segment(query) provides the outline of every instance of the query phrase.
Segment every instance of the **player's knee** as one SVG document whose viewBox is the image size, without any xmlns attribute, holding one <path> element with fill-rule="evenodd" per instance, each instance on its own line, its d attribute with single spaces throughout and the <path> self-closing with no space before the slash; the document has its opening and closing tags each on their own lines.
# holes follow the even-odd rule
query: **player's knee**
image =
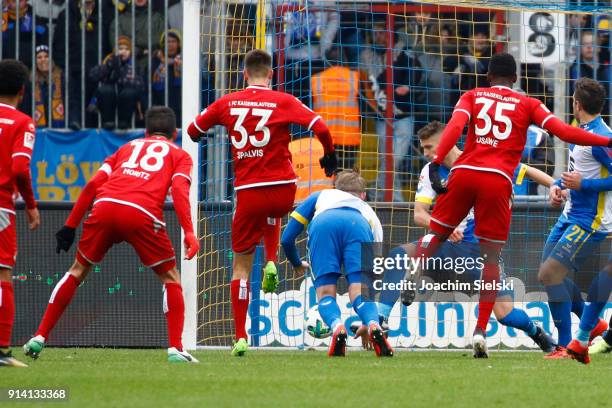
<svg viewBox="0 0 612 408">
<path fill-rule="evenodd" d="M 11 282 L 12 282 L 12 270 L 8 268 L 0 268 L 0 281 Z"/>
<path fill-rule="evenodd" d="M 176 283 L 180 284 L 180 275 L 177 269 L 176 268 L 172 268 L 172 269 L 163 273 L 159 274 L 158 273 L 159 278 L 163 284 L 170 283 Z"/>
<path fill-rule="evenodd" d="M 81 282 L 85 279 L 91 270 L 93 266 L 89 264 L 85 265 L 76 260 L 75 261 L 68 272 Z"/>
<path fill-rule="evenodd" d="M 565 274 L 563 268 L 559 262 L 549 259 L 543 263 L 540 267 L 538 274 L 538 281 L 542 284 L 546 286 L 558 284 L 562 282 Z"/>
<path fill-rule="evenodd" d="M 508 315 L 512 311 L 513 307 L 513 302 L 509 299 L 497 299 L 495 304 L 493 310 L 495 316 L 498 321 L 502 319 Z"/>
</svg>

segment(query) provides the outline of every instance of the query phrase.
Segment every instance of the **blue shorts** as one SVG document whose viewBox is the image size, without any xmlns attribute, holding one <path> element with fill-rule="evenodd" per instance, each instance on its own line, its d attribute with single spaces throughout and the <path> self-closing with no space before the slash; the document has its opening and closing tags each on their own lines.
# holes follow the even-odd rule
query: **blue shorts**
<svg viewBox="0 0 612 408">
<path fill-rule="evenodd" d="M 328 209 L 315 217 L 308 226 L 308 245 L 311 267 L 315 280 L 315 287 L 336 283 L 342 270 L 350 283 L 361 283 L 362 261 L 362 243 L 373 243 L 373 234 L 369 224 L 359 211 L 349 208 Z"/>
<path fill-rule="evenodd" d="M 455 268 L 452 272 L 457 275 L 458 279 L 465 282 L 472 282 L 481 279 L 482 270 L 476 262 L 465 262 L 469 259 L 475 260 L 481 256 L 480 251 L 480 244 L 477 242 L 469 242 L 463 241 L 459 243 L 454 243 L 449 241 L 445 241 L 438 250 L 431 258 L 452 259 Z M 508 296 L 513 297 L 513 290 L 509 289 L 498 291 L 497 297 L 501 297 Z M 507 277 L 504 271 L 503 261 L 500 261 L 500 281 L 505 282 Z M 457 261 L 462 258 L 461 262 Z M 440 272 L 438 269 L 436 272 Z"/>
<path fill-rule="evenodd" d="M 598 248 L 600 244 L 606 237 L 607 233 L 584 229 L 580 226 L 567 220 L 560 220 L 554 226 L 549 235 L 544 248 L 542 256 L 542 262 L 546 261 L 549 257 L 560 262 L 567 267 L 570 272 L 576 272 L 582 263 Z"/>
</svg>

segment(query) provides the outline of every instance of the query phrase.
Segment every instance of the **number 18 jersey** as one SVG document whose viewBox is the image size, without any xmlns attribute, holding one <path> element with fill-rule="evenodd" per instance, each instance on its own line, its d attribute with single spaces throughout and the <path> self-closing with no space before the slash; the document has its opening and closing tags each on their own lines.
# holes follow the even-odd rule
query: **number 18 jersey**
<svg viewBox="0 0 612 408">
<path fill-rule="evenodd" d="M 206 108 L 194 121 L 194 125 L 202 134 L 215 125 L 222 125 L 227 128 L 231 145 L 235 177 L 235 190 L 270 185 L 293 183 L 298 180 L 291 163 L 291 155 L 288 146 L 291 141 L 289 126 L 292 122 L 310 130 L 321 117 L 303 104 L 294 96 L 259 86 L 250 86 L 243 90 L 227 94 Z"/>
<path fill-rule="evenodd" d="M 454 112 L 462 112 L 468 115 L 469 121 L 469 128 L 463 152 L 454 164 L 453 168 L 465 168 L 483 171 L 495 172 L 504 176 L 512 183 L 514 172 L 518 165 L 526 142 L 527 129 L 532 122 L 540 127 L 544 127 L 545 123 L 554 116 L 541 101 L 516 92 L 505 86 L 494 86 L 487 88 L 477 88 L 463 94 L 456 106 Z"/>
<path fill-rule="evenodd" d="M 112 155 L 107 158 L 100 169 L 109 175 L 108 181 L 99 188 L 95 203 L 108 201 L 137 208 L 149 216 L 160 225 L 165 225 L 163 221 L 163 205 L 174 177 L 184 177 L 191 181 L 192 160 L 188 153 L 164 137 L 153 136 L 134 140 L 122 146 Z"/>
</svg>

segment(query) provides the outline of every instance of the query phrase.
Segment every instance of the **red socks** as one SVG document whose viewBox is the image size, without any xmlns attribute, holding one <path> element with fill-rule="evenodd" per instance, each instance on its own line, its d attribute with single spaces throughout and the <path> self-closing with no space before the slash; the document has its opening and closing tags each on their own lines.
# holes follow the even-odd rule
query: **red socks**
<svg viewBox="0 0 612 408">
<path fill-rule="evenodd" d="M 163 309 L 167 322 L 168 337 L 170 347 L 174 347 L 181 351 L 183 350 L 182 341 L 182 335 L 184 324 L 184 318 L 185 310 L 183 294 L 181 285 L 178 283 L 164 283 L 163 305 Z"/>
<path fill-rule="evenodd" d="M 497 292 L 497 288 L 489 289 L 485 288 L 484 286 L 493 284 L 494 283 L 498 284 L 500 280 L 499 275 L 499 267 L 498 263 L 485 263 L 482 274 L 483 287 L 480 292 L 478 311 L 477 329 L 479 328 L 486 332 L 487 326 L 496 300 Z"/>
<path fill-rule="evenodd" d="M 245 279 L 235 279 L 231 281 L 231 298 L 232 310 L 235 324 L 236 340 L 241 338 L 248 339 L 248 338 L 245 326 L 248 309 L 250 292 L 250 282 Z"/>
<path fill-rule="evenodd" d="M 280 239 L 280 230 L 281 218 L 268 218 L 268 225 L 265 227 L 263 237 L 264 244 L 265 258 L 266 264 L 269 260 L 277 264 L 277 255 Z"/>
<path fill-rule="evenodd" d="M 11 282 L 4 281 L 0 281 L 0 348 L 8 348 L 10 344 L 12 328 L 13 326 L 15 312 L 14 293 L 13 287 Z"/>
<path fill-rule="evenodd" d="M 67 306 L 71 301 L 80 283 L 73 275 L 67 272 L 61 280 L 56 285 L 50 297 L 48 305 L 36 334 L 43 336 L 47 341 L 50 333 L 62 315 Z"/>
<path fill-rule="evenodd" d="M 418 240 L 415 256 L 417 258 L 428 258 L 434 255 L 443 241 L 435 234 L 427 234 Z"/>
</svg>

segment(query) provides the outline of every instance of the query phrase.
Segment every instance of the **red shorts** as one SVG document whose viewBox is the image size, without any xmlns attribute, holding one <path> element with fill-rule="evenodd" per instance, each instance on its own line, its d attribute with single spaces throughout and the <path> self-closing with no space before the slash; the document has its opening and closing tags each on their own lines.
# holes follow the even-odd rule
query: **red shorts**
<svg viewBox="0 0 612 408">
<path fill-rule="evenodd" d="M 448 192 L 437 197 L 432 214 L 430 225 L 431 230 L 440 234 L 450 234 L 469 213 L 470 209 L 474 207 L 475 229 L 475 236 L 480 239 L 493 242 L 504 243 L 507 239 L 510 227 L 513 188 L 511 182 L 505 177 L 498 173 L 459 168 L 452 171 L 448 184 Z"/>
<path fill-rule="evenodd" d="M 84 265 L 100 263 L 110 248 L 114 245 L 125 241 L 133 247 L 144 265 L 151 268 L 158 274 L 164 273 L 175 267 L 176 263 L 174 250 L 165 228 L 157 223 L 149 216 L 138 209 L 125 205 L 109 202 L 101 202 L 96 204 L 83 226 L 83 233 L 78 246 L 77 260 Z"/>
<path fill-rule="evenodd" d="M 12 269 L 14 267 L 17 253 L 17 245 L 15 221 L 15 214 L 0 210 L 0 268 Z"/>
<path fill-rule="evenodd" d="M 235 210 L 232 223 L 232 249 L 235 254 L 248 254 L 253 252 L 255 248 L 261 241 L 265 228 L 268 224 L 268 218 L 279 218 L 285 216 L 293 207 L 296 189 L 296 183 L 284 184 L 243 189 L 236 192 Z"/>
</svg>

